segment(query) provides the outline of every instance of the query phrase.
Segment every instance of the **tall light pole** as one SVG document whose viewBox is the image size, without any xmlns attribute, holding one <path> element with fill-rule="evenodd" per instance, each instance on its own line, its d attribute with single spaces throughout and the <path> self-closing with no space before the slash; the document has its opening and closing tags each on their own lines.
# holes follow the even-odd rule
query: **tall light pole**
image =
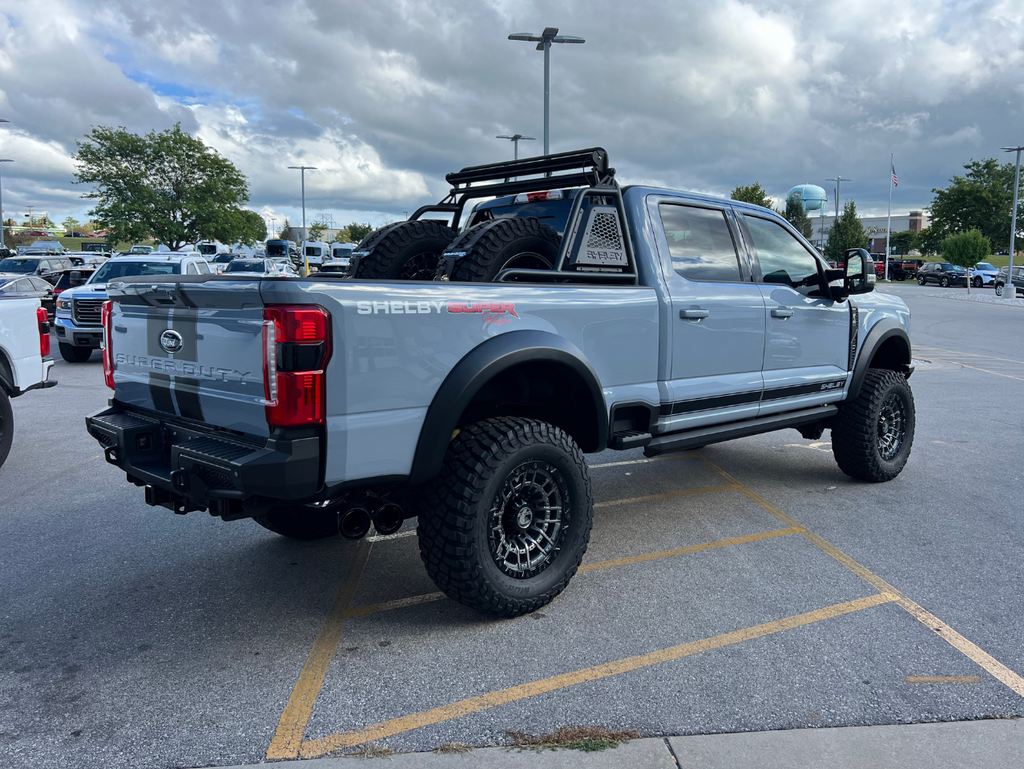
<svg viewBox="0 0 1024 769">
<path fill-rule="evenodd" d="M 518 143 L 522 140 L 535 140 L 535 137 L 529 137 L 518 133 L 511 135 L 500 135 L 495 138 L 509 140 L 514 143 L 514 159 L 518 161 Z"/>
<path fill-rule="evenodd" d="M 272 216 L 266 217 L 270 220 L 271 224 L 271 228 L 270 232 L 272 236 L 276 234 L 276 218 Z"/>
<path fill-rule="evenodd" d="M 546 155 L 550 153 L 549 138 L 550 92 L 550 49 L 552 43 L 563 43 L 582 44 L 586 41 L 581 37 L 558 35 L 558 28 L 548 27 L 541 34 L 523 33 L 515 33 L 508 36 L 509 40 L 518 41 L 537 42 L 536 50 L 543 51 L 544 55 L 544 154 Z"/>
<path fill-rule="evenodd" d="M 1024 146 L 1004 147 L 1003 150 L 1009 152 L 1016 152 L 1016 165 L 1013 204 L 1011 219 L 1010 250 L 1006 286 L 1004 290 L 1005 296 L 1012 300 L 1016 298 L 1016 289 L 1012 281 L 1015 252 L 1016 228 L 1016 221 L 1020 180 L 1021 153 Z"/>
<path fill-rule="evenodd" d="M 3 225 L 3 212 L 2 189 L 2 173 L 0 173 L 0 248 L 5 248 Z M 0 163 L 15 162 L 13 159 L 0 158 Z M 4 122 L 9 122 L 5 120 Z"/>
<path fill-rule="evenodd" d="M 302 247 L 304 271 L 303 277 L 307 277 L 309 273 L 308 266 L 308 256 L 304 244 L 307 239 L 305 199 L 304 194 L 304 175 L 306 170 L 316 170 L 316 167 L 308 167 L 303 165 L 296 167 L 287 167 L 291 170 L 300 170 L 301 175 L 302 215 L 302 221 L 303 243 Z"/>
<path fill-rule="evenodd" d="M 849 178 L 845 178 L 839 175 L 835 178 L 828 178 L 827 181 L 836 181 L 836 202 L 835 206 L 836 214 L 836 219 L 838 219 L 839 213 L 841 182 L 844 181 L 853 181 Z"/>
</svg>

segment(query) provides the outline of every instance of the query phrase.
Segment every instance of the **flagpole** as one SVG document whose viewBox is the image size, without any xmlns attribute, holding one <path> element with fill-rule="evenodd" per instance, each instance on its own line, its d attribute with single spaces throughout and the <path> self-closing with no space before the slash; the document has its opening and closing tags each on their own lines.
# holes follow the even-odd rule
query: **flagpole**
<svg viewBox="0 0 1024 769">
<path fill-rule="evenodd" d="M 891 207 L 893 184 L 894 154 L 891 152 L 890 165 L 890 171 L 889 198 L 887 218 L 887 232 L 883 279 L 888 281 L 889 279 L 890 234 L 891 232 Z"/>
</svg>

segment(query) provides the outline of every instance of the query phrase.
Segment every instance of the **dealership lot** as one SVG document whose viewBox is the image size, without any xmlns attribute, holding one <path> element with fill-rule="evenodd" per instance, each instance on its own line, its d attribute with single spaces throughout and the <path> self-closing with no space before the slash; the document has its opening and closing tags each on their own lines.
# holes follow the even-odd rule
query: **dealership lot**
<svg viewBox="0 0 1024 769">
<path fill-rule="evenodd" d="M 513 620 L 487 618 L 440 597 L 421 565 L 414 536 L 301 543 L 284 540 L 248 521 L 224 523 L 199 512 L 182 517 L 147 506 L 84 432 L 83 416 L 106 402 L 99 362 L 55 365 L 59 387 L 14 401 L 18 432 L 0 484 L 0 764 L 17 767 L 177 767 L 255 763 L 271 758 L 326 755 L 379 742 L 395 750 L 428 750 L 447 742 L 502 744 L 509 730 L 540 734 L 570 723 L 639 730 L 645 736 L 1024 716 L 1024 599 L 1017 580 L 1024 557 L 1020 457 L 1024 446 L 1022 309 L 937 298 L 935 290 L 899 284 L 880 288 L 903 295 L 913 311 L 912 338 L 920 364 L 911 381 L 919 411 L 915 449 L 905 473 L 887 485 L 855 483 L 838 472 L 828 444 L 783 431 L 648 462 L 638 451 L 589 456 L 598 509 L 585 567 L 561 597 L 538 613 Z"/>
</svg>

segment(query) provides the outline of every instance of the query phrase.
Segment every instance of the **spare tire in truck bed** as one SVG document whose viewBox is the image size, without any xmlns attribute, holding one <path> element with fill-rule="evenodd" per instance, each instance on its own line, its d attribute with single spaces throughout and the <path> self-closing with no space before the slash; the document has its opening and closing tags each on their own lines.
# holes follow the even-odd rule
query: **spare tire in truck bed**
<svg viewBox="0 0 1024 769">
<path fill-rule="evenodd" d="M 453 281 L 492 282 L 501 271 L 507 269 L 554 269 L 561 243 L 561 237 L 554 229 L 535 218 L 503 218 L 482 223 L 466 230 L 445 249 L 447 255 L 456 254 L 448 278 Z"/>
<path fill-rule="evenodd" d="M 411 220 L 388 225 L 372 233 L 362 241 L 354 252 L 351 273 L 357 279 L 433 280 L 439 259 L 446 246 L 456 237 L 455 231 L 441 222 L 434 220 Z"/>
</svg>

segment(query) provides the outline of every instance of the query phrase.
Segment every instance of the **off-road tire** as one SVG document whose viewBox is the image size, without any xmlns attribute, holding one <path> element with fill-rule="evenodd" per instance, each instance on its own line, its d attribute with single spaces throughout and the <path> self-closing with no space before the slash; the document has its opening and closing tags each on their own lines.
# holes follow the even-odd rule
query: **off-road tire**
<svg viewBox="0 0 1024 769">
<path fill-rule="evenodd" d="M 456 237 L 456 231 L 436 220 L 411 220 L 388 225 L 372 233 L 359 244 L 355 252 L 365 252 L 356 258 L 352 276 L 359 279 L 433 280 L 439 259 L 446 246 Z"/>
<path fill-rule="evenodd" d="M 447 246 L 446 251 L 467 251 L 457 261 L 450 277 L 451 281 L 492 282 L 501 271 L 508 268 L 554 269 L 561 243 L 561 237 L 554 229 L 535 218 L 509 218 L 485 222 L 468 229 Z M 473 241 L 480 229 L 487 229 L 468 249 L 464 245 Z"/>
<path fill-rule="evenodd" d="M 3 465 L 10 451 L 13 442 L 14 432 L 14 423 L 13 412 L 9 397 L 3 389 L 0 389 L 0 466 Z"/>
<path fill-rule="evenodd" d="M 338 509 L 317 509 L 307 506 L 297 505 L 290 507 L 273 508 L 268 512 L 254 517 L 255 523 L 275 533 L 293 539 L 308 541 L 322 539 L 338 535 Z"/>
<path fill-rule="evenodd" d="M 76 363 L 86 362 L 90 359 L 93 349 L 89 347 L 82 347 L 59 342 L 58 346 L 61 357 L 67 362 Z"/>
<path fill-rule="evenodd" d="M 901 373 L 884 369 L 869 369 L 858 397 L 842 405 L 838 415 L 833 419 L 831 430 L 833 454 L 840 469 L 848 476 L 870 482 L 885 482 L 893 479 L 902 471 L 910 455 L 914 436 L 916 419 L 913 396 L 906 379 Z M 893 457 L 885 458 L 880 448 L 880 431 L 884 426 L 882 422 L 882 411 L 891 395 L 902 402 L 903 416 L 902 439 Z"/>
<path fill-rule="evenodd" d="M 421 557 L 431 578 L 448 597 L 476 610 L 506 617 L 518 616 L 536 610 L 553 600 L 565 587 L 576 572 L 587 549 L 593 516 L 593 498 L 591 484 L 582 452 L 570 436 L 558 427 L 534 419 L 502 417 L 483 421 L 461 430 L 448 446 L 441 474 L 423 489 L 418 500 L 418 534 Z M 507 483 L 524 465 L 556 469 L 566 495 L 564 527 L 551 545 L 556 552 L 540 571 L 532 576 L 514 577 L 502 570 L 491 543 L 491 521 L 499 496 Z"/>
</svg>

